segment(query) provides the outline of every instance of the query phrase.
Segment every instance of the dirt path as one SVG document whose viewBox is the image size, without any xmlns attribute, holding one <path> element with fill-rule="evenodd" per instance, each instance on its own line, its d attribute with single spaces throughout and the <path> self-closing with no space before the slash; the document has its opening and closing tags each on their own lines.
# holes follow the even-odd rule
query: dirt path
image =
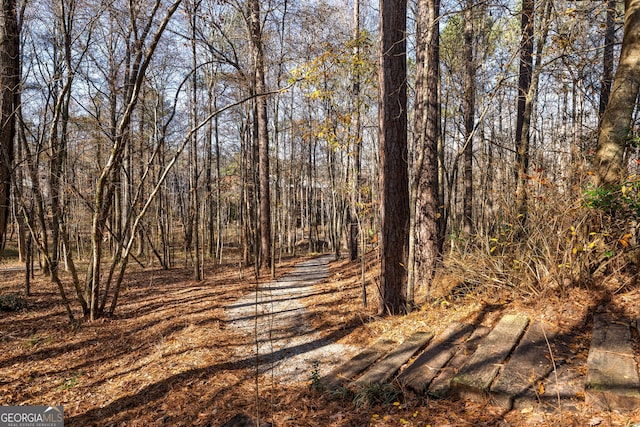
<svg viewBox="0 0 640 427">
<path fill-rule="evenodd" d="M 321 375 L 356 353 L 360 349 L 335 343 L 312 328 L 308 312 L 305 306 L 318 292 L 316 285 L 328 277 L 328 263 L 332 259 L 332 255 L 324 255 L 298 264 L 293 272 L 274 282 L 262 284 L 257 292 L 253 292 L 241 298 L 226 308 L 225 313 L 231 328 L 235 328 L 247 334 L 247 344 L 235 350 L 235 357 L 244 358 L 259 355 L 260 371 L 288 381 L 308 381 L 315 370 Z"/>
</svg>

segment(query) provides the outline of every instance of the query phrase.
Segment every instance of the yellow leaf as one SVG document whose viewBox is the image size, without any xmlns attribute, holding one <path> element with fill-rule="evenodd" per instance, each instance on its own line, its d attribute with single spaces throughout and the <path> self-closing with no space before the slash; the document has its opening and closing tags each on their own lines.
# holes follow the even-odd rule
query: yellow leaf
<svg viewBox="0 0 640 427">
<path fill-rule="evenodd" d="M 545 391 L 545 389 L 544 384 L 541 382 L 539 382 L 538 387 L 538 393 L 539 395 L 543 395 Z"/>
</svg>

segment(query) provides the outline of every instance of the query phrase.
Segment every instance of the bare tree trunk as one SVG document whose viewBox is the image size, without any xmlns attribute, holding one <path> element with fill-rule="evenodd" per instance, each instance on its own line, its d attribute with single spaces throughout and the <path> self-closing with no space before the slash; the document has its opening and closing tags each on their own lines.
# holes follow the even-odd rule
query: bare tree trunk
<svg viewBox="0 0 640 427">
<path fill-rule="evenodd" d="M 594 162 L 596 186 L 610 187 L 620 183 L 623 175 L 624 167 L 623 161 L 633 115 L 640 86 L 640 63 L 637 59 L 640 55 L 640 0 L 626 0 L 625 5 L 624 33 L 619 62 L 608 103 L 603 116 L 598 141 L 598 146 Z"/>
<path fill-rule="evenodd" d="M 271 267 L 271 228 L 269 168 L 269 141 L 266 97 L 260 95 L 266 93 L 264 55 L 262 39 L 260 4 L 259 0 L 250 0 L 250 32 L 254 65 L 255 91 L 258 96 L 256 100 L 257 120 L 259 183 L 260 190 L 259 199 L 260 245 L 259 265 Z"/>
<path fill-rule="evenodd" d="M 23 209 L 27 211 L 27 217 L 33 217 L 33 201 L 30 201 L 30 208 L 21 205 L 15 196 L 12 203 L 18 229 L 18 248 L 20 261 L 27 263 L 27 256 L 31 258 L 27 252 L 27 241 L 28 227 L 23 213 Z M 15 144 L 17 157 L 16 161 L 23 163 L 25 160 L 24 152 L 21 139 L 25 132 L 18 131 L 21 126 L 21 107 L 18 105 L 18 123 L 16 131 L 17 137 Z M 16 187 L 16 193 L 24 194 L 24 168 L 16 168 L 14 179 L 14 183 Z"/>
<path fill-rule="evenodd" d="M 207 253 L 209 257 L 215 257 L 216 250 L 215 225 L 215 213 L 220 211 L 220 207 L 217 199 L 215 205 L 215 211 L 214 210 L 213 177 L 213 161 L 214 133 L 218 130 L 213 128 L 216 126 L 217 118 L 209 122 L 206 133 L 206 140 L 205 145 L 206 149 L 205 166 L 205 203 L 207 239 Z M 215 80 L 214 71 L 209 71 L 206 76 L 207 82 L 208 108 L 210 114 L 215 108 Z"/>
<path fill-rule="evenodd" d="M 410 303 L 413 299 L 413 289 L 416 285 L 429 284 L 433 276 L 437 260 L 441 250 L 438 223 L 438 206 L 442 205 L 439 200 L 438 183 L 439 168 L 438 163 L 438 150 L 440 126 L 440 104 L 438 92 L 440 75 L 439 70 L 439 0 L 420 0 L 418 4 L 417 23 L 417 62 L 414 126 L 414 177 L 412 181 L 412 196 L 414 200 L 410 206 L 415 210 L 412 214 L 413 221 L 412 230 L 411 255 L 409 259 L 409 281 Z"/>
<path fill-rule="evenodd" d="M 607 5 L 606 10 L 606 23 L 603 54 L 603 71 L 601 81 L 601 86 L 599 104 L 599 116 L 602 118 L 610 96 L 613 79 L 614 46 L 615 42 L 615 20 L 617 0 L 605 0 Z"/>
<path fill-rule="evenodd" d="M 215 157 L 216 171 L 216 247 L 215 255 L 220 265 L 222 263 L 223 251 L 222 219 L 222 198 L 221 194 L 222 192 L 221 187 L 222 183 L 221 172 L 221 160 L 219 130 L 219 123 L 217 115 L 214 121 Z M 214 108 L 216 108 L 215 100 L 214 102 Z"/>
<path fill-rule="evenodd" d="M 467 0 L 466 7 L 464 14 L 464 46 L 465 68 L 464 102 L 464 126 L 465 130 L 464 137 L 464 187 L 463 210 L 463 233 L 467 238 L 472 234 L 474 225 L 473 220 L 473 140 L 475 120 L 475 91 L 476 71 L 473 48 L 473 0 Z"/>
<path fill-rule="evenodd" d="M 399 314 L 407 312 L 407 267 L 409 231 L 409 205 L 407 131 L 406 62 L 406 0 L 380 0 L 380 30 L 379 107 L 379 131 L 381 172 L 380 177 L 381 212 L 381 265 L 380 300 L 379 313 L 384 314 Z"/>
<path fill-rule="evenodd" d="M 93 209 L 91 231 L 91 238 L 92 256 L 89 276 L 87 281 L 90 294 L 89 302 L 90 320 L 94 320 L 101 315 L 99 297 L 101 292 L 101 265 L 103 253 L 102 238 L 107 226 L 108 215 L 112 207 L 115 181 L 117 181 L 118 169 L 121 163 L 133 112 L 139 99 L 139 95 L 146 72 L 159 41 L 171 18 L 180 4 L 182 0 L 175 0 L 168 8 L 163 19 L 158 25 L 149 42 L 149 46 L 143 49 L 143 45 L 149 35 L 151 25 L 146 27 L 148 31 L 139 36 L 143 39 L 136 39 L 134 43 L 139 49 L 134 52 L 131 67 L 127 72 L 125 102 L 124 110 L 118 122 L 116 136 L 112 144 L 107 163 L 103 166 L 97 179 L 93 203 Z M 106 291 L 103 296 L 103 304 L 106 297 Z M 120 241 L 117 246 L 121 248 Z"/>
<path fill-rule="evenodd" d="M 197 129 L 198 119 L 198 67 L 196 43 L 197 8 L 199 3 L 194 1 L 191 17 L 192 32 L 191 36 L 192 70 L 192 91 L 191 104 L 192 126 L 193 132 L 191 141 L 190 164 L 190 190 L 189 194 L 190 204 L 190 223 L 192 224 L 193 260 L 193 279 L 197 281 L 202 280 L 202 276 L 200 246 L 200 211 L 199 188 L 198 184 L 199 176 L 198 147 L 198 133 Z"/>
<path fill-rule="evenodd" d="M 18 105 L 20 86 L 19 29 L 16 5 L 15 0 L 3 0 L 0 12 L 0 153 L 0 252 L 4 249 L 6 241 L 6 232 L 10 216 L 10 201 L 12 166 L 14 158 L 14 141 L 16 133 L 16 113 Z"/>
<path fill-rule="evenodd" d="M 361 202 L 360 197 L 362 184 L 361 169 L 361 101 L 361 79 L 358 67 L 353 70 L 352 94 L 354 103 L 354 117 L 353 128 L 354 136 L 353 140 L 354 144 L 354 152 L 353 150 L 355 176 L 353 178 L 353 188 L 351 192 L 351 203 L 349 215 L 349 252 L 351 261 L 355 261 L 358 256 L 359 224 L 358 213 L 358 206 Z M 361 53 L 360 44 L 361 33 L 360 28 L 360 0 L 355 0 L 353 16 L 354 28 L 355 52 L 356 60 L 359 61 Z"/>
<path fill-rule="evenodd" d="M 254 176 L 251 139 L 249 136 L 249 131 L 248 118 L 243 117 L 244 126 L 241 126 L 240 136 L 241 144 L 242 165 L 241 169 L 242 195 L 240 204 L 241 214 L 241 218 L 242 262 L 245 266 L 249 264 L 253 247 L 252 240 L 252 226 L 254 218 L 253 201 L 255 196 L 254 181 L 253 174 Z"/>
<path fill-rule="evenodd" d="M 529 140 L 528 127 L 530 118 L 526 114 L 527 99 L 529 94 L 532 80 L 534 36 L 534 22 L 535 0 L 523 0 L 521 16 L 521 36 L 517 107 L 516 128 L 516 156 L 515 160 L 516 174 L 516 205 L 521 224 L 525 224 L 526 220 L 527 202 L 526 185 L 529 166 Z"/>
</svg>

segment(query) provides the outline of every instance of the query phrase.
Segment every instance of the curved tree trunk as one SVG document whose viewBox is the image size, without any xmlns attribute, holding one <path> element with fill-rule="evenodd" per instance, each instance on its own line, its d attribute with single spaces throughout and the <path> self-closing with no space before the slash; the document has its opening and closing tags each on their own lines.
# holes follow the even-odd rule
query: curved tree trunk
<svg viewBox="0 0 640 427">
<path fill-rule="evenodd" d="M 640 0 L 626 0 L 625 5 L 624 33 L 619 63 L 606 109 L 603 115 L 594 164 L 596 182 L 597 186 L 609 187 L 618 184 L 623 177 L 624 166 L 623 162 L 633 114 L 640 86 L 640 32 Z"/>
</svg>

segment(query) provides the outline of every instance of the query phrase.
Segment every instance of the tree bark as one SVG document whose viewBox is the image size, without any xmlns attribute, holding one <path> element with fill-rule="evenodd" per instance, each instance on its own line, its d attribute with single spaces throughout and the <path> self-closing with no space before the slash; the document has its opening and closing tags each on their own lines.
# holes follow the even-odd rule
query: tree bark
<svg viewBox="0 0 640 427">
<path fill-rule="evenodd" d="M 640 34 L 640 0 L 626 0 L 625 5 L 624 32 L 619 62 L 608 103 L 603 116 L 598 141 L 598 146 L 594 162 L 596 185 L 606 187 L 614 186 L 620 183 L 625 169 L 623 161 L 633 115 L 640 86 Z"/>
<path fill-rule="evenodd" d="M 266 98 L 260 95 L 266 92 L 264 55 L 262 39 L 262 30 L 260 20 L 260 0 L 250 0 L 250 30 L 254 65 L 255 91 L 258 96 L 256 100 L 256 109 L 258 152 L 259 184 L 259 211 L 260 233 L 260 243 L 259 266 L 271 267 L 271 224 L 270 201 L 270 188 L 268 119 Z"/>
<path fill-rule="evenodd" d="M 380 175 L 381 213 L 381 291 L 379 313 L 392 315 L 405 313 L 407 309 L 407 268 L 409 225 L 409 205 L 407 132 L 406 61 L 406 0 L 380 0 L 380 37 L 379 100 L 379 144 L 381 169 Z"/>
<path fill-rule="evenodd" d="M 19 35 L 16 5 L 15 0 L 3 0 L 0 12 L 0 139 L 0 251 L 5 247 L 7 226 L 10 219 L 10 200 L 12 165 L 14 157 L 14 141 L 16 133 L 16 116 L 20 87 Z"/>
<path fill-rule="evenodd" d="M 463 233 L 467 238 L 472 234 L 473 230 L 473 139 L 475 120 L 475 63 L 473 49 L 473 0 L 467 0 L 466 8 L 464 14 L 464 46 L 465 68 L 464 105 L 464 126 L 465 130 L 464 143 L 464 187 L 463 210 Z"/>
<path fill-rule="evenodd" d="M 360 195 L 362 182 L 361 169 L 361 79 L 358 67 L 356 66 L 353 71 L 352 91 L 354 106 L 354 115 L 353 128 L 354 136 L 353 140 L 354 144 L 354 149 L 353 153 L 354 163 L 353 191 L 351 193 L 351 202 L 349 214 L 349 228 L 348 232 L 350 261 L 355 261 L 358 256 L 359 224 L 358 214 L 358 205 L 360 202 Z M 360 28 L 360 0 L 354 0 L 354 32 L 353 36 L 355 41 L 354 53 L 357 62 L 360 60 L 360 39 L 361 35 Z"/>
<path fill-rule="evenodd" d="M 198 282 L 203 278 L 200 249 L 200 206 L 199 181 L 198 140 L 198 132 L 197 128 L 198 122 L 198 68 L 196 34 L 196 29 L 199 3 L 195 2 L 192 6 L 191 21 L 192 30 L 191 39 L 192 69 L 193 75 L 192 79 L 191 108 L 193 134 L 191 139 L 190 164 L 190 175 L 189 179 L 190 187 L 189 197 L 190 205 L 190 211 L 189 220 L 192 225 L 193 264 L 193 279 Z"/>
<path fill-rule="evenodd" d="M 601 81 L 601 86 L 599 104 L 599 114 L 601 118 L 604 113 L 610 96 L 613 79 L 614 50 L 615 36 L 615 17 L 617 0 L 606 0 L 607 9 L 606 12 L 606 17 L 603 56 L 603 71 Z"/>
<path fill-rule="evenodd" d="M 412 186 L 412 213 L 411 238 L 409 266 L 409 284 L 410 302 L 412 302 L 414 286 L 431 283 L 437 260 L 441 250 L 438 208 L 443 203 L 439 203 L 438 182 L 438 147 L 440 127 L 440 103 L 438 91 L 440 77 L 439 66 L 439 0 L 422 0 L 418 3 L 417 30 L 417 56 L 416 60 L 417 72 L 416 77 L 414 127 L 415 137 L 413 143 L 414 158 Z"/>
<path fill-rule="evenodd" d="M 528 118 L 526 114 L 527 100 L 532 82 L 534 35 L 534 20 L 535 0 L 523 0 L 521 16 L 521 35 L 518 92 L 515 142 L 516 148 L 515 162 L 516 176 L 516 204 L 519 217 L 522 224 L 526 223 L 526 213 L 527 209 L 526 190 L 527 175 L 529 168 L 529 143 Z"/>
</svg>

